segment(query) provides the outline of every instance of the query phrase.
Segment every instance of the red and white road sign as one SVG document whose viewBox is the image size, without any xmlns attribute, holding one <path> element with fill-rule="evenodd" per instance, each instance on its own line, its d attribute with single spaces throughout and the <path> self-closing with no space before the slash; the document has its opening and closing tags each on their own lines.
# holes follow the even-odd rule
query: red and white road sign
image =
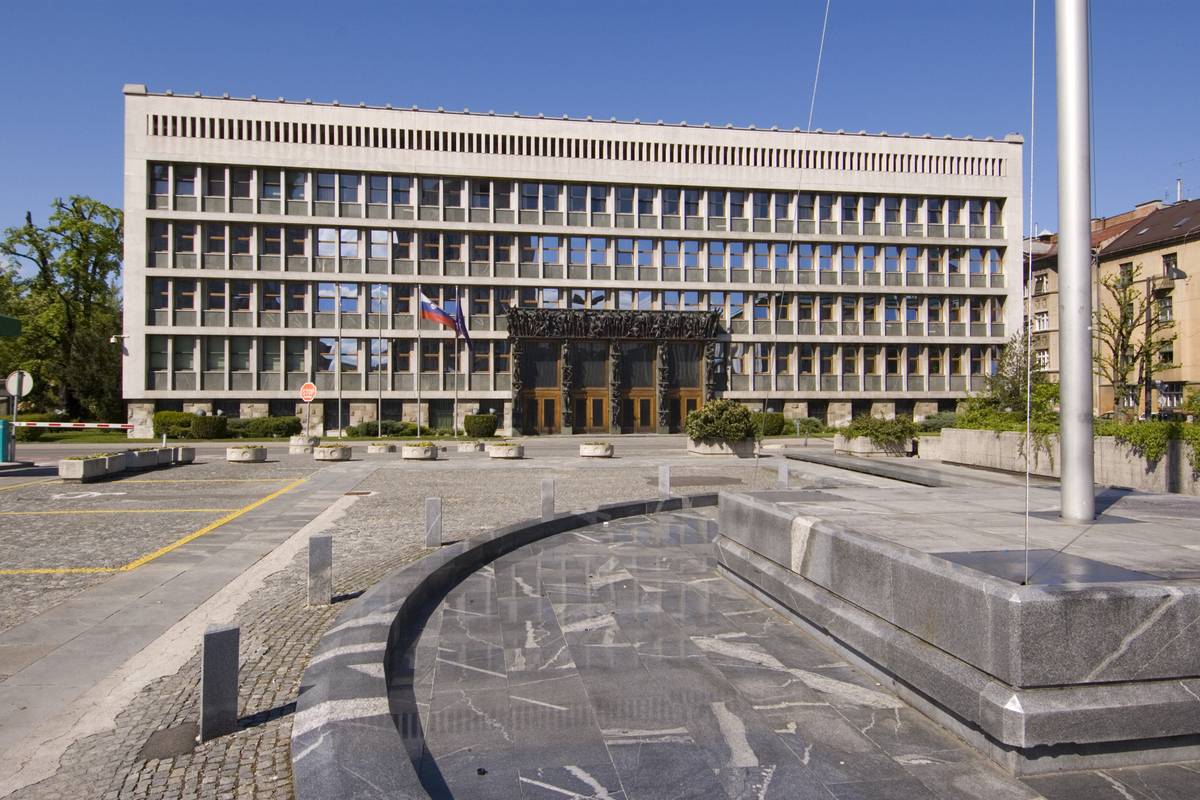
<svg viewBox="0 0 1200 800">
<path fill-rule="evenodd" d="M 317 387 L 312 382 L 307 382 L 300 388 L 300 396 L 303 402 L 310 403 L 314 400 L 317 395 Z"/>
<path fill-rule="evenodd" d="M 17 427 L 37 428 L 76 429 L 112 429 L 129 430 L 133 429 L 134 425 L 126 423 L 90 423 L 68 422 L 33 422 L 19 421 L 13 424 Z"/>
</svg>

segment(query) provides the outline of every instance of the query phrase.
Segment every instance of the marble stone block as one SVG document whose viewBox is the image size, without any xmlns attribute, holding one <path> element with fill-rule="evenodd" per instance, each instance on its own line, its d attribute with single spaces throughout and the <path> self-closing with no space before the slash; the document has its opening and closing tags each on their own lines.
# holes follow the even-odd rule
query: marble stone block
<svg viewBox="0 0 1200 800">
<path fill-rule="evenodd" d="M 210 626 L 203 635 L 202 658 L 200 725 L 200 737 L 203 742 L 236 731 L 238 719 L 238 685 L 240 628 L 234 625 Z"/>
<path fill-rule="evenodd" d="M 425 547 L 439 547 L 442 542 L 442 522 L 441 497 L 430 497 L 425 499 Z"/>
<path fill-rule="evenodd" d="M 333 541 L 330 535 L 323 534 L 310 536 L 308 544 L 308 604 L 312 606 L 329 604 L 332 600 L 333 586 Z"/>
</svg>

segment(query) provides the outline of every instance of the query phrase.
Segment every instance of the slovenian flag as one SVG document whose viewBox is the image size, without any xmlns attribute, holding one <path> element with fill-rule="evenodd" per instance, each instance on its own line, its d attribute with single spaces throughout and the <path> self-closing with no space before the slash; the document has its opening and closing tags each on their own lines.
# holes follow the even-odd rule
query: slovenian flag
<svg viewBox="0 0 1200 800">
<path fill-rule="evenodd" d="M 420 300 L 420 313 L 423 318 L 453 329 L 456 328 L 455 320 L 446 312 L 438 306 L 422 292 L 419 292 Z"/>
</svg>

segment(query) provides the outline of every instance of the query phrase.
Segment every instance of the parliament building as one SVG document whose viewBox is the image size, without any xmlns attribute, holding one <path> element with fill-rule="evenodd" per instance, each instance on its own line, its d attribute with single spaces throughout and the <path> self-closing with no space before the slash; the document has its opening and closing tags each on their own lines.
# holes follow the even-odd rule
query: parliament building
<svg viewBox="0 0 1200 800">
<path fill-rule="evenodd" d="M 980 389 L 1005 341 L 1021 324 L 1021 140 L 749 128 L 641 120 L 625 121 L 159 93 L 125 86 L 124 395 L 134 435 L 148 435 L 154 410 L 187 410 L 247 417 L 298 413 L 300 386 L 314 382 L 313 425 L 326 431 L 378 418 L 416 420 L 447 428 L 461 414 L 494 411 L 511 434 L 675 432 L 689 412 L 715 397 L 840 425 L 859 413 L 928 415 Z M 453 316 L 460 305 L 470 334 L 470 348 L 450 328 L 421 318 L 420 292 Z"/>
</svg>

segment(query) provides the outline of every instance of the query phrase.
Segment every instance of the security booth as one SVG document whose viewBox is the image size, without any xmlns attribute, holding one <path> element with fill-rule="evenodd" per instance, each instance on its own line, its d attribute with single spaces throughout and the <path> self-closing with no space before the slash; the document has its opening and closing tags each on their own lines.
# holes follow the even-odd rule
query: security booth
<svg viewBox="0 0 1200 800">
<path fill-rule="evenodd" d="M 511 357 L 511 383 L 514 432 L 527 434 L 582 433 L 663 433 L 679 431 L 687 415 L 715 396 L 719 339 L 722 335 L 719 313 L 704 311 L 669 311 L 515 308 L 508 309 L 507 326 Z"/>
</svg>

